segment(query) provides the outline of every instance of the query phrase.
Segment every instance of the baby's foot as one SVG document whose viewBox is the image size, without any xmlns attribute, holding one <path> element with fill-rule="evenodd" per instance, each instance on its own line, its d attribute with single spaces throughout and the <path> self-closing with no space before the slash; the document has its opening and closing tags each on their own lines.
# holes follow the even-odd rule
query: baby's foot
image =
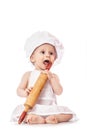
<svg viewBox="0 0 87 130">
<path fill-rule="evenodd" d="M 44 124 L 45 123 L 45 119 L 43 117 L 36 115 L 30 114 L 26 116 L 24 121 L 25 123 L 34 124 Z"/>
<path fill-rule="evenodd" d="M 48 116 L 45 120 L 47 124 L 57 124 L 58 122 L 58 118 L 54 115 L 50 116 Z"/>
</svg>

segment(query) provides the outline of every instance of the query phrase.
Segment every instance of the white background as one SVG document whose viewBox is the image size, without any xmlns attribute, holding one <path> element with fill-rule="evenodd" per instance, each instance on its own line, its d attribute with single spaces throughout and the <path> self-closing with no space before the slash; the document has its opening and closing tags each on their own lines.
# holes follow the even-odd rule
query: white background
<svg viewBox="0 0 87 130">
<path fill-rule="evenodd" d="M 87 66 L 87 59 L 86 55 L 87 55 L 86 49 L 87 39 L 87 7 L 86 0 L 0 0 L 0 127 L 4 129 L 18 129 L 23 128 L 27 129 L 29 127 L 33 129 L 52 128 L 54 129 L 58 127 L 61 129 L 76 129 L 80 128 L 84 129 L 87 125 L 86 126 L 87 118 L 86 120 L 87 114 L 87 103 L 86 99 L 87 99 L 86 89 L 87 85 L 86 81 L 87 71 L 86 64 Z M 28 70 L 31 70 L 31 66 L 29 65 L 28 60 L 25 55 L 24 48 L 25 40 L 33 33 L 40 30 L 44 30 L 49 32 L 53 34 L 58 37 L 63 44 L 65 49 L 63 58 L 60 64 L 53 69 L 60 77 L 61 84 L 63 85 L 64 90 L 62 95 L 58 97 L 58 104 L 67 106 L 74 111 L 77 115 L 79 119 L 77 122 L 71 124 L 51 125 L 47 125 L 33 126 L 15 125 L 10 123 L 10 117 L 13 110 L 19 103 L 26 101 L 20 98 L 16 94 L 16 89 L 24 72 Z"/>
</svg>

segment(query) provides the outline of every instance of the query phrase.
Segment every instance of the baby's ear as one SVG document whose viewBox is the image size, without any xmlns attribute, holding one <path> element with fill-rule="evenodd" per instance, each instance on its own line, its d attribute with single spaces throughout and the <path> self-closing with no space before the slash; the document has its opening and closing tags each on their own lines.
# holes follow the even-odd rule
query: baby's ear
<svg viewBox="0 0 87 130">
<path fill-rule="evenodd" d="M 30 60 L 33 64 L 35 61 L 35 59 L 33 53 L 30 57 Z"/>
</svg>

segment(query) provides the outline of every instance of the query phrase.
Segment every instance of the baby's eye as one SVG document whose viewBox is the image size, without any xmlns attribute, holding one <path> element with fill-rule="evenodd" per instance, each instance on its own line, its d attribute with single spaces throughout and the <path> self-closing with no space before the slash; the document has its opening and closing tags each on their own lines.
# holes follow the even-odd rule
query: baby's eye
<svg viewBox="0 0 87 130">
<path fill-rule="evenodd" d="M 45 54 L 45 51 L 41 51 L 42 54 Z"/>
<path fill-rule="evenodd" d="M 53 52 L 50 52 L 50 55 L 53 55 Z"/>
</svg>

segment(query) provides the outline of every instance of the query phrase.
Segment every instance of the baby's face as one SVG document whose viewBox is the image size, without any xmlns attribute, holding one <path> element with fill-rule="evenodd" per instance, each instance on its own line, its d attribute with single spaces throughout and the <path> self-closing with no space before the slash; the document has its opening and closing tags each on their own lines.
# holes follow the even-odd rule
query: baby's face
<svg viewBox="0 0 87 130">
<path fill-rule="evenodd" d="M 35 68 L 41 70 L 45 70 L 47 65 L 47 64 L 52 63 L 53 64 L 56 58 L 56 52 L 55 47 L 47 43 L 46 43 L 42 45 L 35 49 L 35 50 L 32 55 L 30 59 L 31 59 L 31 61 L 35 66 Z"/>
</svg>

